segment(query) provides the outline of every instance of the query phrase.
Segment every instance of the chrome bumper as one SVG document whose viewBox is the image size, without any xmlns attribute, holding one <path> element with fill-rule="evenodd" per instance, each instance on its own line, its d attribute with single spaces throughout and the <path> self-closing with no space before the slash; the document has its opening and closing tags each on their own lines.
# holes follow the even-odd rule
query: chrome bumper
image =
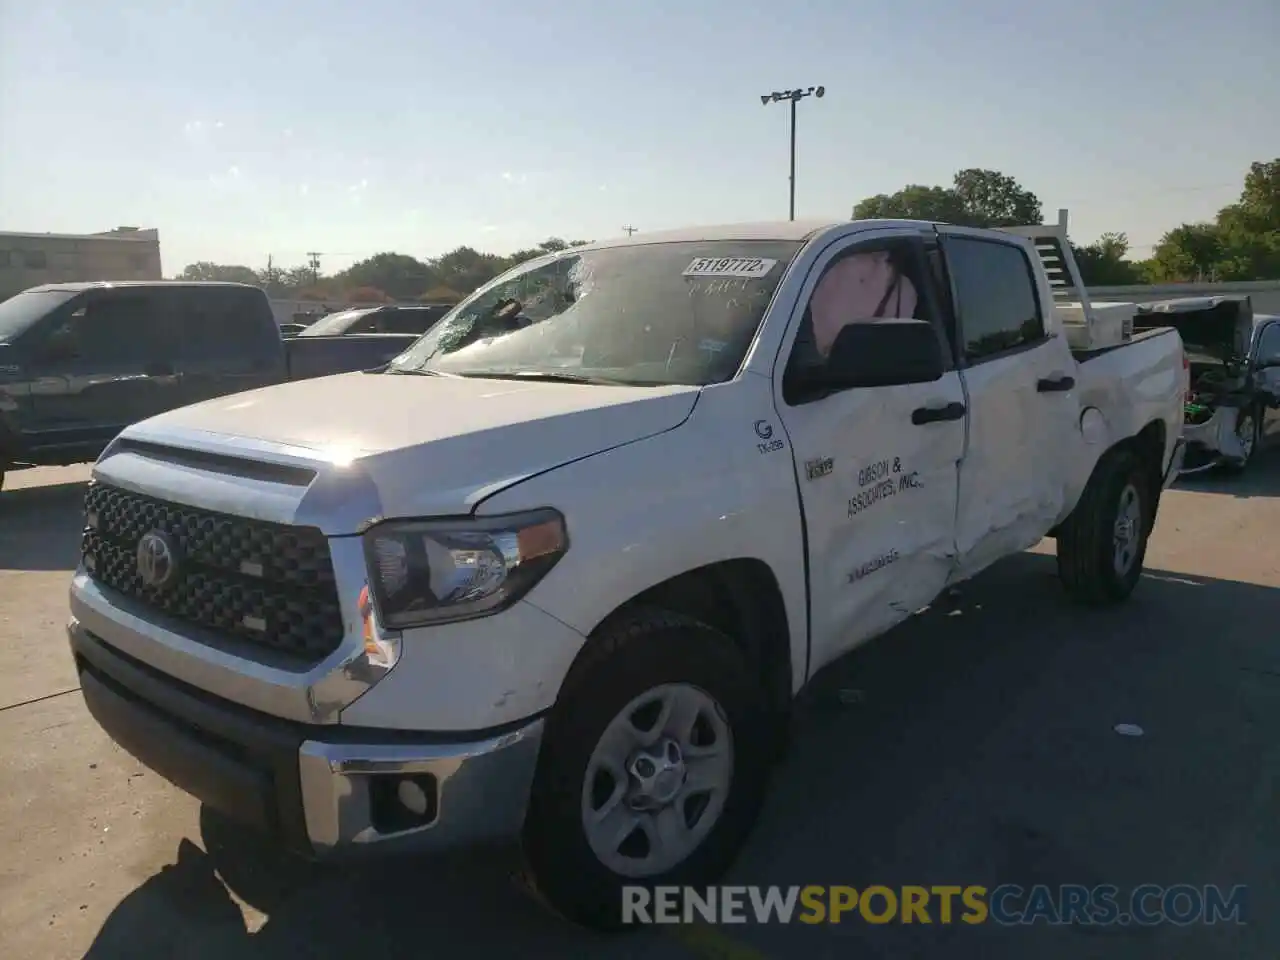
<svg viewBox="0 0 1280 960">
<path fill-rule="evenodd" d="M 518 835 L 523 824 L 543 730 L 544 720 L 538 719 L 516 730 L 474 742 L 419 746 L 366 743 L 304 742 L 299 750 L 299 771 L 307 836 L 315 854 L 341 853 L 345 848 L 378 845 L 420 849 L 452 847 Z M 435 818 L 422 825 L 390 833 L 379 830 L 372 814 L 373 788 L 379 778 L 391 784 L 407 779 L 415 783 L 427 782 L 434 790 Z"/>
<path fill-rule="evenodd" d="M 311 857 L 375 851 L 433 850 L 515 837 L 522 826 L 543 732 L 543 720 L 535 717 L 515 727 L 458 741 L 427 734 L 301 723 L 256 711 L 180 682 L 114 647 L 74 618 L 67 629 L 87 707 L 108 735 L 144 764 L 214 809 L 274 836 L 288 846 Z M 397 795 L 406 779 L 421 791 L 422 809 L 411 809 Z"/>
</svg>

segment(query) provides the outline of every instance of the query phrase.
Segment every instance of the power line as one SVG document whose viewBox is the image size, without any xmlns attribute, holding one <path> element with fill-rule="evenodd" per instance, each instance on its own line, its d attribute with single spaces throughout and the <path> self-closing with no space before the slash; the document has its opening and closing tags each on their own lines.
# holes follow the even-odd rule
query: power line
<svg viewBox="0 0 1280 960">
<path fill-rule="evenodd" d="M 307 252 L 308 264 L 312 270 L 313 278 L 313 282 L 318 282 L 320 274 L 320 257 L 323 255 L 319 252 Z"/>
<path fill-rule="evenodd" d="M 629 225 L 621 227 L 621 230 L 626 233 L 629 238 L 639 229 Z"/>
</svg>

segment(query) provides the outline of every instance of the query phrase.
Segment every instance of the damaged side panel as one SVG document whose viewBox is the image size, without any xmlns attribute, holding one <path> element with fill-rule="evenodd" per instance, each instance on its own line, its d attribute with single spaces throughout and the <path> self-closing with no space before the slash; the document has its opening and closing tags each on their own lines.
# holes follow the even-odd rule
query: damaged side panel
<svg viewBox="0 0 1280 960">
<path fill-rule="evenodd" d="M 879 634 L 932 601 L 944 585 L 955 561 L 954 524 L 958 485 L 957 465 L 965 446 L 964 419 L 914 426 L 911 420 L 914 409 L 963 403 L 959 375 L 953 371 L 936 382 L 847 391 L 781 410 L 792 445 L 809 546 L 811 585 L 812 643 L 810 674 L 856 645 Z"/>
</svg>

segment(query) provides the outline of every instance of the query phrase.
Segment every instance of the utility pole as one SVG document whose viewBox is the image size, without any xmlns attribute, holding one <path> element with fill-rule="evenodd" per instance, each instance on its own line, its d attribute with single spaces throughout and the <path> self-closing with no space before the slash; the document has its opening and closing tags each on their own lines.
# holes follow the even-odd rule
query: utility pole
<svg viewBox="0 0 1280 960">
<path fill-rule="evenodd" d="M 790 194 L 789 217 L 791 221 L 795 221 L 795 181 L 796 159 L 796 104 L 803 98 L 809 96 L 823 97 L 826 89 L 822 86 L 812 87 L 800 88 L 760 95 L 762 105 L 777 102 L 788 101 L 790 105 L 790 161 L 789 190 Z"/>
<path fill-rule="evenodd" d="M 318 283 L 320 268 L 320 257 L 323 255 L 319 252 L 308 252 L 307 255 L 309 259 L 309 265 L 313 274 L 313 283 Z"/>
<path fill-rule="evenodd" d="M 626 233 L 629 238 L 639 229 L 632 226 L 623 226 L 621 229 Z"/>
</svg>

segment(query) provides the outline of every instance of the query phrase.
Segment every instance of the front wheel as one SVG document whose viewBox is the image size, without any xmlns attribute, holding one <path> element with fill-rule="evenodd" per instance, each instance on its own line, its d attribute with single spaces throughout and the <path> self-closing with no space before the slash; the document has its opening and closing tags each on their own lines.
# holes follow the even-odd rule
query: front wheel
<svg viewBox="0 0 1280 960">
<path fill-rule="evenodd" d="M 1120 449 L 1108 452 L 1098 463 L 1075 509 L 1062 525 L 1057 538 L 1057 559 L 1059 576 L 1069 595 L 1077 601 L 1095 605 L 1125 601 L 1135 588 L 1141 575 L 1149 533 L 1154 522 L 1155 488 L 1151 473 L 1132 450 Z"/>
<path fill-rule="evenodd" d="M 768 778 L 764 700 L 743 658 L 729 638 L 691 619 L 648 609 L 605 628 L 576 665 L 547 724 L 524 831 L 524 849 L 529 875 L 536 892 L 556 911 L 579 924 L 614 930 L 629 920 L 623 910 L 624 886 L 707 885 L 716 881 L 738 853 L 758 815 Z"/>
</svg>

